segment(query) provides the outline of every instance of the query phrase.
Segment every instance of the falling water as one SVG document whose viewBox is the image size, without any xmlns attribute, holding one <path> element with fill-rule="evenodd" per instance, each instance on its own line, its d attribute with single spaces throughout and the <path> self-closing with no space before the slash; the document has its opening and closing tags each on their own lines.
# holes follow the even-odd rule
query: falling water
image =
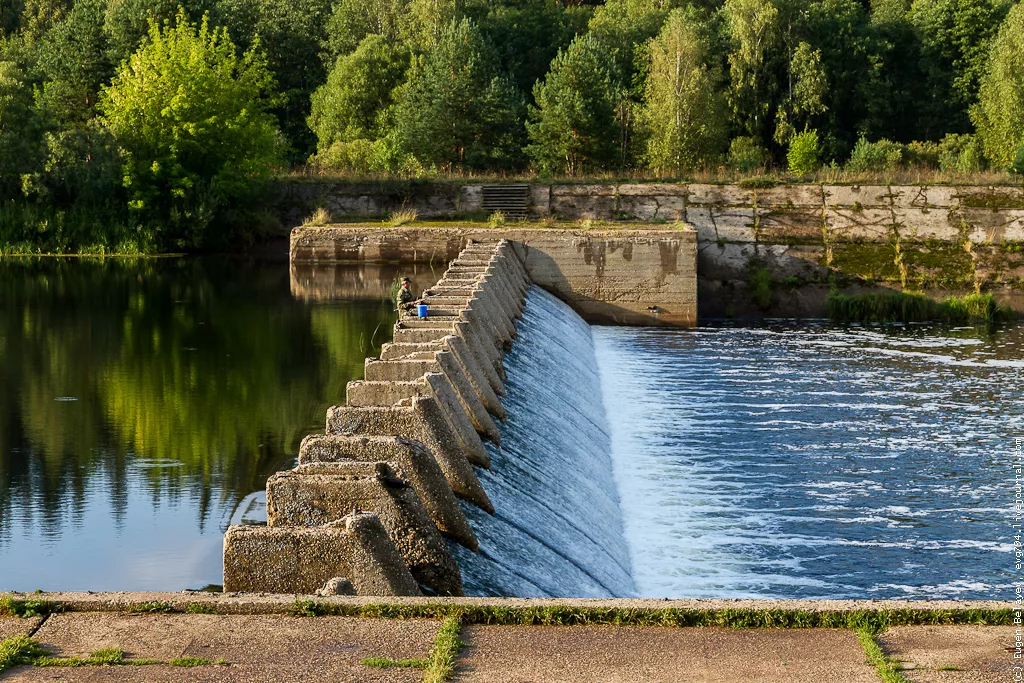
<svg viewBox="0 0 1024 683">
<path fill-rule="evenodd" d="M 497 511 L 493 517 L 468 504 L 464 506 L 481 544 L 479 555 L 455 546 L 467 594 L 531 597 L 621 597 L 635 594 L 610 456 L 610 440 L 590 327 L 563 303 L 537 287 L 530 289 L 523 319 L 518 324 L 519 336 L 505 363 L 507 374 L 505 405 L 508 415 L 500 448 L 489 445 L 493 469 L 477 471 Z"/>
</svg>

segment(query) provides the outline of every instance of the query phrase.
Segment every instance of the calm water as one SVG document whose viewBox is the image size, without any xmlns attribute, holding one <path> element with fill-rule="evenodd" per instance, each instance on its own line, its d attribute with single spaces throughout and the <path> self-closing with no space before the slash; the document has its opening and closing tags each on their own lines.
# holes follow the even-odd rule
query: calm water
<svg viewBox="0 0 1024 683">
<path fill-rule="evenodd" d="M 222 534 L 231 518 L 259 517 L 259 495 L 269 474 L 292 466 L 301 437 L 323 427 L 325 408 L 343 400 L 346 381 L 362 376 L 364 358 L 389 339 L 393 312 L 384 299 L 392 273 L 339 268 L 327 272 L 334 291 L 324 296 L 349 296 L 351 300 L 309 303 L 295 297 L 287 263 L 219 258 L 104 261 L 70 259 L 0 260 L 0 589 L 174 590 L 221 583 Z"/>
<path fill-rule="evenodd" d="M 611 434 L 612 455 L 635 582 L 641 595 L 687 597 L 1010 598 L 1012 473 L 1013 436 L 1024 436 L 1024 327 L 994 331 L 924 327 L 833 328 L 812 324 L 775 324 L 753 329 L 723 327 L 681 331 L 593 328 Z"/>
</svg>

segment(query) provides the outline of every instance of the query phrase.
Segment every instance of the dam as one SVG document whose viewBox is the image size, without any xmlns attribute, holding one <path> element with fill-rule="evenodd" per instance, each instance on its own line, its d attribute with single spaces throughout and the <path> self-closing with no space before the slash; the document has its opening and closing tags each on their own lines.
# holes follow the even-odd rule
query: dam
<svg viewBox="0 0 1024 683">
<path fill-rule="evenodd" d="M 692 330 L 590 326 L 586 319 L 615 322 L 614 315 L 658 315 L 635 304 L 601 303 L 595 295 L 572 297 L 584 268 L 614 270 L 615 260 L 595 261 L 585 239 L 555 255 L 577 254 L 563 279 L 551 276 L 553 259 L 518 241 L 487 242 L 463 235 L 458 243 L 431 246 L 431 252 L 455 253 L 443 277 L 425 292 L 429 315 L 404 314 L 377 358 L 366 359 L 364 378 L 348 384 L 347 405 L 329 409 L 326 432 L 305 438 L 294 470 L 272 476 L 267 485 L 268 525 L 231 528 L 225 538 L 224 589 L 247 591 L 543 597 L 900 597 L 991 598 L 1008 577 L 999 532 L 1007 511 L 992 501 L 1004 488 L 989 460 L 1008 434 L 997 412 L 1024 369 L 1017 329 L 988 340 L 931 328 L 877 330 L 777 324 L 758 329 L 715 327 Z M 312 296 L 314 282 L 330 280 L 330 265 L 292 263 L 292 289 Z M 378 239 L 357 231 L 351 253 L 381 256 L 393 234 Z M 548 287 L 535 284 L 538 263 L 547 268 Z M 820 376 L 828 377 L 833 391 L 819 392 Z"/>
</svg>

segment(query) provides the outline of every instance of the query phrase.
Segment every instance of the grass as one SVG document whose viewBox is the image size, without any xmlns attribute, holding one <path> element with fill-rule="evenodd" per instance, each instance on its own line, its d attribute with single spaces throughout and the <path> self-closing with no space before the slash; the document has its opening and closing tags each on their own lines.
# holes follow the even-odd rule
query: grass
<svg viewBox="0 0 1024 683">
<path fill-rule="evenodd" d="M 314 212 L 303 221 L 303 226 L 324 226 L 329 224 L 333 221 L 331 213 L 322 207 L 318 207 Z"/>
<path fill-rule="evenodd" d="M 49 615 L 49 614 L 62 611 L 62 607 L 58 604 L 43 599 L 33 600 L 14 600 L 9 594 L 0 595 L 0 616 L 14 616 L 24 618 Z"/>
<path fill-rule="evenodd" d="M 130 612 L 153 613 L 167 613 L 177 611 L 172 604 L 166 602 L 154 601 L 155 602 L 140 603 L 130 607 Z"/>
<path fill-rule="evenodd" d="M 897 322 L 993 323 L 1006 321 L 1012 318 L 1012 311 L 996 302 L 992 294 L 975 294 L 936 301 L 920 293 L 898 292 L 885 292 L 852 296 L 840 294 L 830 294 L 826 303 L 829 318 L 836 322 L 880 323 Z"/>
<path fill-rule="evenodd" d="M 68 668 L 92 666 L 144 666 L 164 664 L 179 667 L 193 667 L 227 663 L 222 659 L 215 662 L 206 659 L 190 657 L 175 658 L 165 662 L 161 660 L 127 658 L 121 648 L 107 648 L 96 651 L 85 657 L 74 656 L 70 657 L 53 657 L 35 639 L 23 634 L 19 634 L 0 641 L 0 673 L 13 666 L 26 665 L 41 667 L 61 667 Z"/>
<path fill-rule="evenodd" d="M 404 208 L 399 210 L 390 212 L 387 222 L 391 227 L 398 227 L 412 223 L 417 220 L 418 214 L 415 209 Z"/>
<path fill-rule="evenodd" d="M 419 659 L 409 659 L 397 660 L 389 658 L 377 657 L 362 659 L 361 664 L 374 668 L 410 668 L 425 669 L 429 663 L 427 660 Z"/>
<path fill-rule="evenodd" d="M 770 307 L 772 302 L 772 296 L 773 280 L 769 269 L 762 267 L 752 267 L 748 276 L 748 285 L 750 294 L 756 304 L 762 309 L 766 309 Z"/>
<path fill-rule="evenodd" d="M 445 619 L 435 639 L 430 655 L 424 678 L 424 683 L 440 683 L 451 680 L 454 676 L 456 663 L 459 652 L 465 644 L 460 638 L 464 621 L 460 614 Z"/>
<path fill-rule="evenodd" d="M 877 641 L 876 636 L 877 631 L 867 628 L 857 629 L 857 635 L 871 664 L 875 667 L 877 674 L 883 683 L 910 683 L 899 672 L 897 668 L 897 662 L 887 657 Z"/>
<path fill-rule="evenodd" d="M 439 603 L 428 602 L 416 604 L 373 603 L 364 605 L 350 605 L 299 599 L 289 609 L 289 614 L 296 616 L 353 616 L 390 619 L 441 619 L 458 616 L 464 624 L 506 625 L 612 625 L 690 627 L 759 628 L 868 628 L 879 632 L 890 626 L 974 624 L 979 625 L 1010 625 L 1014 614 L 1010 609 L 978 609 L 932 610 L 911 608 L 843 611 L 836 610 L 758 609 L 602 608 L 563 606 L 512 607 Z"/>
</svg>

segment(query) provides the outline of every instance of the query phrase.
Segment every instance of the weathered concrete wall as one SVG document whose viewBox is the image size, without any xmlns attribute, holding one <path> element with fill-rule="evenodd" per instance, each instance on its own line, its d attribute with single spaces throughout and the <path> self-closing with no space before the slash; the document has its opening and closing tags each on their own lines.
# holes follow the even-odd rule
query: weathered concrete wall
<svg viewBox="0 0 1024 683">
<path fill-rule="evenodd" d="M 666 229 L 601 231 L 509 228 L 501 230 L 500 236 L 525 246 L 525 264 L 531 280 L 565 301 L 587 320 L 598 323 L 693 326 L 696 321 L 696 235 L 692 230 L 678 228 Z M 299 227 L 292 231 L 291 256 L 293 271 L 332 263 L 409 261 L 434 262 L 451 260 L 471 240 L 495 239 L 495 231 L 486 229 L 440 228 Z"/>
<path fill-rule="evenodd" d="M 532 209 L 536 217 L 685 223 L 696 231 L 699 312 L 701 316 L 822 316 L 828 292 L 834 288 L 850 293 L 883 289 L 923 291 L 935 297 L 988 290 L 1020 313 L 1024 313 L 1024 189 L 1019 187 L 787 185 L 757 189 L 730 184 L 579 184 L 531 185 Z M 671 266 L 654 270 L 643 263 L 659 263 L 650 253 L 631 263 L 627 258 L 637 253 L 633 233 L 578 231 L 568 251 L 554 241 L 540 250 L 552 256 L 559 273 L 545 280 L 545 267 L 535 259 L 529 264 L 538 281 L 573 305 L 586 319 L 644 324 L 679 320 L 676 310 L 660 311 L 658 316 L 645 316 L 648 305 L 672 309 L 685 295 L 672 280 Z M 455 251 L 458 245 L 417 232 L 404 238 L 388 237 L 375 246 L 342 239 L 332 248 L 309 233 L 309 248 L 299 248 L 301 264 L 334 259 L 341 261 L 411 259 L 429 262 L 433 255 Z M 422 200 L 422 216 L 440 216 L 480 210 L 481 186 L 463 186 L 456 201 Z M 571 249 L 581 245 L 582 266 Z M 502 230 L 502 234 L 518 240 L 515 229 Z M 452 186 L 445 186 L 445 197 L 456 197 Z M 342 207 L 341 215 L 356 215 Z"/>
</svg>

